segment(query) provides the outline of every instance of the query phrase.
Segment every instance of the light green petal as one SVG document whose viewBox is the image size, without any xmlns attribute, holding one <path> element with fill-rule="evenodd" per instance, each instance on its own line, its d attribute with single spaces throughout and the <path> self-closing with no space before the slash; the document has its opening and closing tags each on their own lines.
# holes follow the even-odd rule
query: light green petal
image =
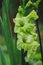
<svg viewBox="0 0 43 65">
<path fill-rule="evenodd" d="M 24 27 L 23 26 L 25 25 L 26 21 L 25 17 L 21 17 L 23 18 L 16 18 L 14 19 L 14 23 L 18 26 Z"/>
<path fill-rule="evenodd" d="M 38 34 L 33 32 L 32 34 L 35 41 L 36 39 L 37 41 L 38 35 Z"/>
<path fill-rule="evenodd" d="M 29 43 L 31 43 L 34 39 L 32 35 L 28 35 L 30 36 L 27 36 L 26 42 Z"/>
<path fill-rule="evenodd" d="M 26 62 L 31 61 L 34 59 L 34 55 L 36 54 L 36 51 L 39 46 L 38 42 L 34 41 L 32 44 L 31 48 L 29 48 L 31 49 L 27 51 L 27 56 L 25 56 L 25 60 Z"/>
<path fill-rule="evenodd" d="M 19 26 L 15 26 L 14 29 L 15 34 L 16 33 L 20 33 L 20 27 Z"/>
<path fill-rule="evenodd" d="M 27 19 L 37 20 L 39 18 L 35 10 L 32 10 L 28 16 L 27 15 Z"/>
</svg>

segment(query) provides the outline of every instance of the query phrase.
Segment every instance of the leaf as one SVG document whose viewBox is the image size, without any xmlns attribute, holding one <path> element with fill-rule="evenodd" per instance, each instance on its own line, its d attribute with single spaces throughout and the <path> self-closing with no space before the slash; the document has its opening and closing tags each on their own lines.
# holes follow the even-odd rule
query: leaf
<svg viewBox="0 0 43 65">
<path fill-rule="evenodd" d="M 1 46 L 0 48 L 0 53 L 2 64 L 3 65 L 7 65 L 6 62 L 6 60 L 3 53 L 1 49 Z"/>
</svg>

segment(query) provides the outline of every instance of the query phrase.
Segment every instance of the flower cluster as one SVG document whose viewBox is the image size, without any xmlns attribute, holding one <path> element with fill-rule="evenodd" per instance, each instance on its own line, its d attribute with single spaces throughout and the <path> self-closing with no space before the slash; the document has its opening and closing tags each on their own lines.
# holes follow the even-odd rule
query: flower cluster
<svg viewBox="0 0 43 65">
<path fill-rule="evenodd" d="M 30 0 L 29 0 L 26 5 L 26 7 L 29 7 L 31 5 L 35 7 L 39 7 L 38 6 L 41 0 L 37 0 L 34 2 L 33 2 Z"/>
<path fill-rule="evenodd" d="M 13 19 L 13 20 L 15 24 L 14 31 L 16 34 L 17 32 L 17 46 L 18 50 L 24 49 L 24 54 L 27 50 L 27 55 L 25 56 L 25 60 L 26 62 L 30 61 L 34 59 L 34 56 L 38 47 L 39 47 L 39 43 L 37 42 L 37 38 L 38 36 L 36 32 L 36 27 L 34 23 L 31 22 L 38 19 L 38 16 L 35 10 L 33 10 L 29 13 L 31 14 L 28 14 L 28 15 L 24 17 L 19 13 L 18 12 L 15 19 Z"/>
</svg>

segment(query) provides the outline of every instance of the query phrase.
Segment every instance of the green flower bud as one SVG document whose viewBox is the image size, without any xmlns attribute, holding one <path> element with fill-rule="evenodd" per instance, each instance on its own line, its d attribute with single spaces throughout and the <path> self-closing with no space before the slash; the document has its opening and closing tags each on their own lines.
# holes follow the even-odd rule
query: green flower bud
<svg viewBox="0 0 43 65">
<path fill-rule="evenodd" d="M 41 0 L 37 0 L 36 2 L 32 4 L 33 6 L 38 7 L 38 5 L 39 5 Z"/>
<path fill-rule="evenodd" d="M 28 16 L 27 15 L 27 19 L 37 20 L 39 18 L 35 10 L 32 10 Z"/>
<path fill-rule="evenodd" d="M 28 7 L 33 4 L 32 3 L 30 0 L 29 0 L 26 5 L 25 7 L 27 8 Z"/>
<path fill-rule="evenodd" d="M 18 12 L 22 13 L 23 8 L 20 6 L 19 5 Z"/>
</svg>

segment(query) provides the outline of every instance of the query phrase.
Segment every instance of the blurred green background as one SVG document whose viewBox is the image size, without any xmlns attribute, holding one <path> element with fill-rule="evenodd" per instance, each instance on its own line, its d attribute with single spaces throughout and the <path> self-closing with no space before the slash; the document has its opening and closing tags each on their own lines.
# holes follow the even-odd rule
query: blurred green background
<svg viewBox="0 0 43 65">
<path fill-rule="evenodd" d="M 14 24 L 13 23 L 13 19 L 16 15 L 18 8 L 18 7 L 20 4 L 19 0 L 11 0 L 10 3 L 10 15 L 11 25 L 12 29 L 13 41 L 14 43 L 14 35 L 15 35 L 13 31 Z M 39 19 L 38 23 L 39 21 L 39 27 L 41 39 L 42 45 L 42 49 L 43 47 L 43 7 L 42 9 L 43 5 L 43 0 L 40 4 L 39 8 L 38 9 Z M 2 32 L 1 23 L 0 24 L 0 44 L 4 53 L 7 64 L 8 65 L 10 65 L 9 54 L 8 55 L 6 44 L 5 46 L 6 43 Z M 35 55 L 37 62 L 35 61 L 32 62 L 32 64 L 37 65 L 42 65 L 41 58 L 41 54 L 40 56 L 41 53 L 39 48 L 39 50 L 40 54 L 38 56 L 38 53 L 36 57 Z M 2 1 L 3 0 L 0 0 L 0 17 L 2 13 L 1 14 Z M 0 65 L 1 65 L 1 58 L 0 60 Z"/>
</svg>

